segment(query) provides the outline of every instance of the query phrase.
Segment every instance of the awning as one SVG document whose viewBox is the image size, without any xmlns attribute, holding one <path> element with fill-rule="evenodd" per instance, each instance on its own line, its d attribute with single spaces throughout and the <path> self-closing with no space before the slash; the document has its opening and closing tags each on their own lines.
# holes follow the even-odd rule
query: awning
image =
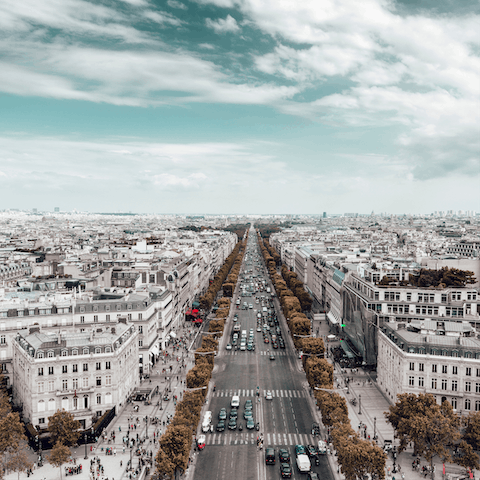
<svg viewBox="0 0 480 480">
<path fill-rule="evenodd" d="M 340 343 L 340 344 L 345 353 L 347 357 L 347 358 L 351 359 L 355 358 L 355 355 L 354 355 L 344 341 Z"/>
<path fill-rule="evenodd" d="M 328 312 L 327 315 L 328 320 L 329 318 L 330 323 L 334 324 L 338 324 L 338 321 L 337 320 L 331 312 Z"/>
<path fill-rule="evenodd" d="M 200 303 L 196 301 L 195 301 L 193 302 L 192 303 L 192 307 L 196 308 L 200 307 Z"/>
<path fill-rule="evenodd" d="M 171 331 L 169 335 L 171 336 L 169 337 L 176 338 L 176 333 L 173 331 Z"/>
<path fill-rule="evenodd" d="M 150 353 L 154 355 L 158 355 L 159 353 L 159 349 L 157 345 L 155 344 L 154 344 L 151 349 Z"/>
<path fill-rule="evenodd" d="M 189 316 L 187 315 L 192 315 L 192 311 L 193 310 L 189 309 L 185 312 L 185 315 Z"/>
</svg>

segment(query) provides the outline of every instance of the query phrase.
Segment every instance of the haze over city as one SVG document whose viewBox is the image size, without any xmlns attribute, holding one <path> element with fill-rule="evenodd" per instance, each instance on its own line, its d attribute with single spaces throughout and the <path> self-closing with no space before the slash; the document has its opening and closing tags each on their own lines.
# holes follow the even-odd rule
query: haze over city
<svg viewBox="0 0 480 480">
<path fill-rule="evenodd" d="M 0 65 L 0 168 L 1 208 L 52 210 L 59 205 L 62 211 L 169 213 L 294 213 L 355 212 L 427 213 L 437 210 L 480 210 L 478 138 L 479 112 L 479 3 L 472 0 L 399 1 L 379 0 L 304 1 L 236 0 L 133 0 L 89 2 L 85 0 L 5 0 L 0 3 L 1 58 Z"/>
</svg>

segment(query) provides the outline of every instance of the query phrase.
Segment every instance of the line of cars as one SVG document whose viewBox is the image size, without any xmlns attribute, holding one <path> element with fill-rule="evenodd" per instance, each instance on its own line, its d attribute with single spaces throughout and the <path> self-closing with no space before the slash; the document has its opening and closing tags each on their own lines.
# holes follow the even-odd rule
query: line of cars
<svg viewBox="0 0 480 480">
<path fill-rule="evenodd" d="M 319 480 L 318 474 L 311 471 L 312 463 L 319 466 L 320 462 L 319 453 L 317 449 L 314 445 L 295 445 L 295 461 L 297 469 L 300 473 L 308 473 L 307 480 Z M 284 448 L 280 448 L 278 452 L 278 457 L 280 468 L 280 473 L 282 478 L 291 478 L 293 474 L 290 455 L 288 449 Z M 265 450 L 265 461 L 267 465 L 275 465 L 276 461 L 276 457 L 275 450 L 272 446 L 268 446 Z"/>
<path fill-rule="evenodd" d="M 227 416 L 227 410 L 225 407 L 221 408 L 218 414 L 218 422 L 216 426 L 216 432 L 223 432 L 227 428 L 230 430 L 243 430 L 243 421 L 241 424 L 238 418 L 240 401 L 239 396 L 233 396 L 231 402 L 231 409 Z M 243 419 L 246 421 L 245 426 L 249 431 L 254 429 L 259 430 L 259 422 L 255 423 L 253 413 L 253 402 L 251 399 L 247 399 L 244 406 Z M 207 412 L 205 418 L 207 418 L 207 414 L 210 413 L 210 422 L 211 420 L 211 412 Z"/>
</svg>

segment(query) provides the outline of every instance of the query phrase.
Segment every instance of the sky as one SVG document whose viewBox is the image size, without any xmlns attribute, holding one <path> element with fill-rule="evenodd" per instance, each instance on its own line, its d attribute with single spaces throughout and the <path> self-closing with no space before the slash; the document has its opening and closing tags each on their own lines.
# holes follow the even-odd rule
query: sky
<svg viewBox="0 0 480 480">
<path fill-rule="evenodd" d="M 428 213 L 438 210 L 480 210 L 480 3 L 476 0 L 109 0 L 1 0 L 0 11 L 0 208 L 104 212 L 241 214 L 246 213 L 308 214 L 353 212 Z"/>
</svg>

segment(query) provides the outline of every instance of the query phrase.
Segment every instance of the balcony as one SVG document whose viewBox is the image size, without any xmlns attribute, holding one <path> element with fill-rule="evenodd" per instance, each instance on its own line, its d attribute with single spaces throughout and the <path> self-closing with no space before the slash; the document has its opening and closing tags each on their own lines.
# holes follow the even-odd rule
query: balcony
<svg viewBox="0 0 480 480">
<path fill-rule="evenodd" d="M 66 396 L 75 395 L 76 392 L 77 398 L 78 396 L 87 394 L 94 393 L 94 388 L 92 387 L 88 387 L 90 388 L 81 388 L 74 390 L 70 389 L 66 390 L 58 390 L 56 391 L 56 395 L 57 397 L 62 396 Z"/>
</svg>

